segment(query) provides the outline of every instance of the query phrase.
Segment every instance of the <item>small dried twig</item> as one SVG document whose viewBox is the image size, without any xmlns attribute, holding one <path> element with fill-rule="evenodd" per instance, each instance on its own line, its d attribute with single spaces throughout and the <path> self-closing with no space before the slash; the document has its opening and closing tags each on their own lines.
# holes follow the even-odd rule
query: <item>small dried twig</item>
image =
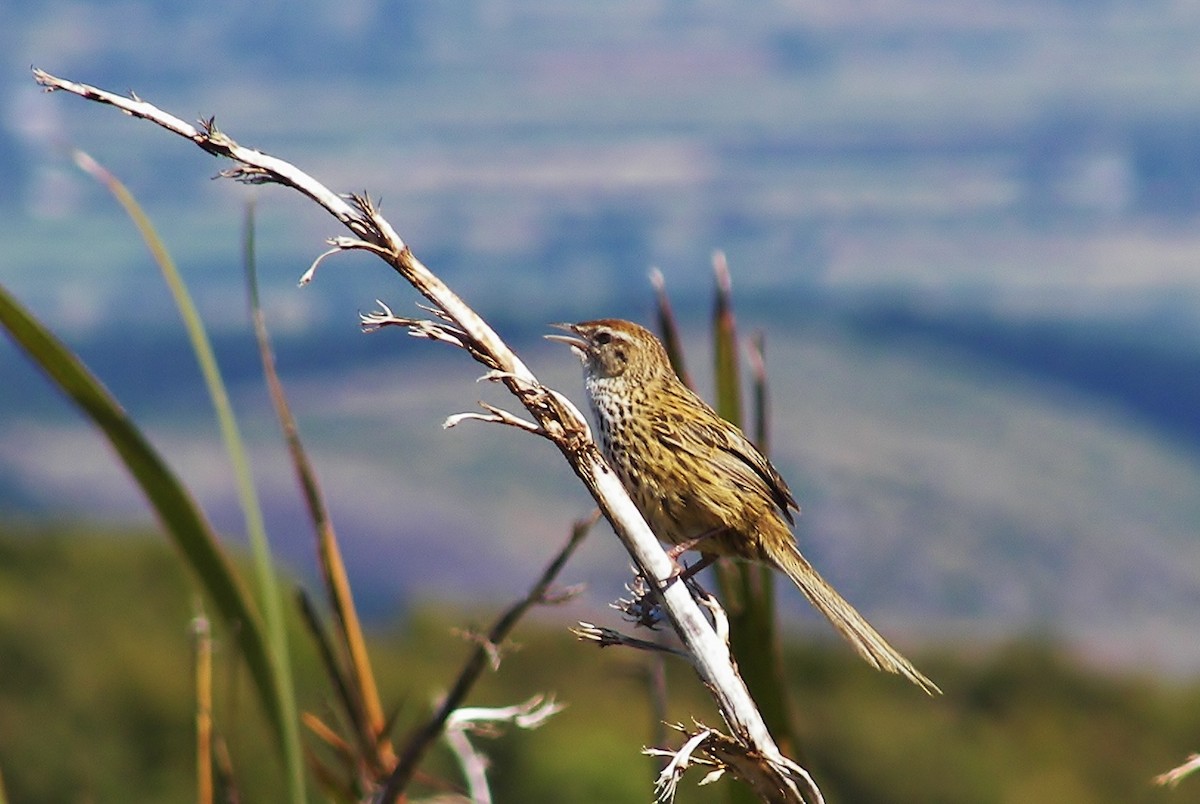
<svg viewBox="0 0 1200 804">
<path fill-rule="evenodd" d="M 214 801 L 213 774 L 212 672 L 212 636 L 210 622 L 201 610 L 192 620 L 192 631 L 194 651 L 194 676 L 196 692 L 195 726 L 196 730 L 196 764 L 197 778 L 196 799 L 199 804 L 210 804 Z M 0 789 L 0 801 L 4 792 Z"/>
<path fill-rule="evenodd" d="M 481 647 L 487 655 L 489 668 L 494 672 L 499 670 L 503 656 L 507 647 L 490 641 L 486 635 L 471 629 L 452 629 L 452 633 L 471 643 Z"/>
<path fill-rule="evenodd" d="M 609 606 L 621 612 L 624 619 L 638 626 L 656 630 L 664 620 L 663 610 L 657 594 L 646 581 L 644 575 L 638 574 L 635 567 L 633 580 L 626 584 L 626 589 L 630 594 L 630 598 L 619 598 Z M 711 616 L 712 624 L 719 638 L 728 645 L 729 624 L 727 615 L 717 598 L 705 589 L 693 574 L 685 577 L 672 579 L 669 583 L 680 581 L 688 587 L 695 601 L 708 610 Z"/>
<path fill-rule="evenodd" d="M 1153 778 L 1154 783 L 1161 786 L 1166 786 L 1175 787 L 1185 778 L 1200 768 L 1200 753 L 1191 753 L 1183 764 Z"/>
<path fill-rule="evenodd" d="M 360 325 L 364 332 L 374 332 L 389 326 L 397 326 L 407 328 L 413 337 L 445 342 L 460 348 L 466 348 L 466 335 L 448 323 L 421 319 L 396 316 L 388 305 L 377 298 L 376 302 L 380 307 L 380 311 L 360 315 Z"/>
<path fill-rule="evenodd" d="M 528 729 L 539 728 L 548 718 L 563 710 L 563 705 L 559 704 L 551 697 L 535 695 L 524 703 L 508 707 L 498 708 L 471 707 L 456 710 L 448 720 L 446 729 L 469 730 L 477 730 L 480 723 L 495 723 L 510 722 L 519 727 Z"/>
<path fill-rule="evenodd" d="M 655 783 L 657 801 L 664 802 L 673 801 L 679 780 L 688 767 L 693 764 L 714 765 L 712 761 L 704 757 L 696 758 L 693 754 L 712 733 L 710 729 L 702 729 L 689 738 L 678 751 L 672 752 L 659 749 L 645 749 L 643 753 L 653 756 L 669 757 L 669 761 L 663 769 Z M 683 732 L 683 727 L 677 724 L 673 727 Z"/>
<path fill-rule="evenodd" d="M 676 751 L 651 748 L 643 750 L 647 755 L 671 757 L 670 761 L 660 774 L 656 786 L 659 801 L 668 802 L 673 799 L 679 779 L 690 765 L 702 765 L 714 768 L 699 784 L 709 784 L 728 771 L 748 782 L 763 802 L 782 802 L 790 800 L 773 785 L 763 783 L 762 777 L 750 769 L 761 763 L 761 757 L 757 757 L 741 742 L 697 721 L 694 725 L 696 731 L 692 733 L 681 724 L 670 724 L 671 728 L 688 736 L 681 748 Z M 807 772 L 794 762 L 787 760 L 787 771 L 797 786 L 814 802 L 823 802 L 820 792 Z"/>
<path fill-rule="evenodd" d="M 488 804 L 492 800 L 486 777 L 488 762 L 486 757 L 475 749 L 467 735 L 472 733 L 494 736 L 496 732 L 495 724 L 510 723 L 524 729 L 535 729 L 563 708 L 552 699 L 538 695 L 519 705 L 502 708 L 463 708 L 452 713 L 446 724 L 445 739 L 458 758 L 466 777 L 473 804 Z"/>
<path fill-rule="evenodd" d="M 443 423 L 443 429 L 449 429 L 456 426 L 464 421 L 473 420 L 510 426 L 541 436 L 548 437 L 546 431 L 538 425 L 487 403 L 479 402 L 480 406 L 485 409 L 487 413 L 466 412 L 450 415 Z"/>
<path fill-rule="evenodd" d="M 696 600 L 707 610 L 711 616 L 714 629 L 718 637 L 727 645 L 729 644 L 729 622 L 727 614 L 716 597 L 702 588 L 694 578 L 689 578 L 688 583 Z"/>
<path fill-rule="evenodd" d="M 689 660 L 693 657 L 685 651 L 655 642 L 636 638 L 612 629 L 581 621 L 577 626 L 569 630 L 581 640 L 595 642 L 599 647 L 622 646 L 652 652 L 658 652 L 671 654 Z"/>
</svg>

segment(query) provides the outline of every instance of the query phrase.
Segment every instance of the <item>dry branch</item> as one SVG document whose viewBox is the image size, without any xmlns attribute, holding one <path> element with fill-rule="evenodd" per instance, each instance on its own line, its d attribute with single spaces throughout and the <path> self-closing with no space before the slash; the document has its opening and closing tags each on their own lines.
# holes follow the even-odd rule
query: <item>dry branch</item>
<svg viewBox="0 0 1200 804">
<path fill-rule="evenodd" d="M 339 196 L 291 163 L 240 145 L 218 129 L 212 117 L 195 127 L 134 96 L 126 97 L 58 78 L 35 68 L 34 79 L 49 91 L 59 90 L 114 107 L 187 138 L 208 153 L 233 160 L 237 165 L 220 175 L 249 183 L 275 183 L 297 190 L 327 210 L 355 236 L 331 238 L 332 252 L 365 250 L 383 259 L 431 303 L 438 321 L 406 324 L 424 337 L 440 332 L 490 370 L 513 393 L 537 423 L 538 432 L 556 445 L 597 502 L 642 573 L 660 586 L 663 606 L 705 685 L 710 689 L 733 736 L 723 745 L 726 764 L 765 800 L 775 802 L 823 802 L 822 795 L 806 771 L 782 755 L 768 731 L 732 661 L 726 644 L 714 631 L 684 583 L 672 583 L 673 566 L 621 484 L 596 447 L 583 416 L 563 396 L 544 387 L 488 324 L 419 261 L 367 195 Z M 301 282 L 311 281 L 316 262 Z"/>
</svg>

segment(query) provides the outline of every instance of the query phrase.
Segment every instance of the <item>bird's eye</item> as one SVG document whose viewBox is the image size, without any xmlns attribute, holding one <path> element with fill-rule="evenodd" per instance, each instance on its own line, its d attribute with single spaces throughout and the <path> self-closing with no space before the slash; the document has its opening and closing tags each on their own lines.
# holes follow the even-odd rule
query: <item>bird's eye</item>
<svg viewBox="0 0 1200 804">
<path fill-rule="evenodd" d="M 608 345 L 612 340 L 612 336 L 610 332 L 602 330 L 595 335 L 594 341 L 599 345 Z"/>
</svg>

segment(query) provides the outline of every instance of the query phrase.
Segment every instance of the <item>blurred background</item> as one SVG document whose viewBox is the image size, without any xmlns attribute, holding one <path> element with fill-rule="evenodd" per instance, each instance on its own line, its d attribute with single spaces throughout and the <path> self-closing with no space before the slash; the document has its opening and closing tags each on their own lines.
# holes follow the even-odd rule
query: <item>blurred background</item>
<svg viewBox="0 0 1200 804">
<path fill-rule="evenodd" d="M 1189 676 L 1200 670 L 1200 417 L 1200 7 L 1190 3 L 965 1 L 760 3 L 350 2 L 159 4 L 8 0 L 0 10 L 0 280 L 80 351 L 193 488 L 220 529 L 240 541 L 241 518 L 206 396 L 165 288 L 137 235 L 104 191 L 72 166 L 65 148 L 82 147 L 117 174 L 145 205 L 199 298 L 244 421 L 275 547 L 301 578 L 313 573 L 311 538 L 263 387 L 245 310 L 240 241 L 244 203 L 256 199 L 263 296 L 284 379 L 325 487 L 358 594 L 377 623 L 427 599 L 472 603 L 512 597 L 591 504 L 550 445 L 505 429 L 470 424 L 443 432 L 442 419 L 483 399 L 508 404 L 464 355 L 390 331 L 360 334 L 356 317 L 380 298 L 404 315 L 417 297 L 376 261 L 353 255 L 327 260 L 312 287 L 295 283 L 338 227 L 309 204 L 284 191 L 209 180 L 223 165 L 157 128 L 67 95 L 44 96 L 28 67 L 146 99 L 188 120 L 210 116 L 237 141 L 293 161 L 337 191 L 368 191 L 419 256 L 508 338 L 544 381 L 582 401 L 578 364 L 566 350 L 540 340 L 548 323 L 618 315 L 651 323 L 650 268 L 660 267 L 691 345 L 691 367 L 707 390 L 713 251 L 727 253 L 741 333 L 764 332 L 772 394 L 772 455 L 805 509 L 797 533 L 806 553 L 863 612 L 901 645 L 986 645 L 1030 633 L 1053 640 L 1096 666 Z M 148 509 L 106 447 L 7 342 L 0 342 L 0 518 L 150 524 Z M 605 529 L 592 537 L 563 580 L 587 582 L 594 607 L 620 594 L 628 560 Z M 792 591 L 782 593 L 789 626 L 826 635 Z"/>
<path fill-rule="evenodd" d="M 764 3 L 342 2 L 161 4 L 10 0 L 0 5 L 0 281 L 76 348 L 162 450 L 233 545 L 245 540 L 230 471 L 175 309 L 143 244 L 107 193 L 72 165 L 68 149 L 82 147 L 126 182 L 156 223 L 203 308 L 248 441 L 274 547 L 295 578 L 314 578 L 313 541 L 265 393 L 246 313 L 241 248 L 244 205 L 257 202 L 260 283 L 283 377 L 328 498 L 356 591 L 374 635 L 388 703 L 434 694 L 463 649 L 447 628 L 520 594 L 591 502 L 550 445 L 505 428 L 441 423 L 483 399 L 513 407 L 463 354 L 391 331 L 362 335 L 356 317 L 382 299 L 401 315 L 415 310 L 416 294 L 378 263 L 359 254 L 329 259 L 308 288 L 296 281 L 339 228 L 291 192 L 209 180 L 223 165 L 152 125 L 34 86 L 29 67 L 146 99 L 188 120 L 211 116 L 236 140 L 292 161 L 338 191 L 368 191 L 416 253 L 504 335 L 545 382 L 582 402 L 579 365 L 564 348 L 541 340 L 551 322 L 618 316 L 651 323 L 650 269 L 664 272 L 700 390 L 709 390 L 713 252 L 727 254 L 741 334 L 764 333 L 771 388 L 771 454 L 805 509 L 796 531 L 805 551 L 839 589 L 949 693 L 935 705 L 862 667 L 789 587 L 780 594 L 805 748 L 832 801 L 1152 801 L 1148 779 L 1199 746 L 1200 582 L 1200 5 L 1183 2 L 1029 2 L 1025 0 Z M 190 800 L 186 584 L 177 566 L 125 534 L 154 528 L 147 506 L 107 447 L 10 344 L 0 338 L 0 761 L 13 800 Z M 651 728 L 633 658 L 568 649 L 567 622 L 621 623 L 605 604 L 622 593 L 629 560 L 602 525 L 561 577 L 588 587 L 582 600 L 548 615 L 496 704 L 555 688 L 571 703 L 561 731 L 499 744 L 494 755 L 500 801 L 645 801 L 650 771 L 635 754 Z M 538 739 L 577 746 L 591 765 L 561 756 Z"/>
<path fill-rule="evenodd" d="M 173 306 L 142 244 L 105 192 L 74 167 L 64 149 L 82 147 L 121 177 L 145 204 L 203 304 L 250 440 L 277 547 L 301 575 L 312 570 L 310 542 L 248 335 L 239 247 L 245 202 L 256 198 L 265 304 L 286 381 L 326 486 L 360 596 L 382 617 L 414 598 L 492 598 L 527 576 L 590 503 L 550 446 L 495 427 L 439 428 L 446 415 L 505 397 L 472 382 L 481 371 L 460 354 L 387 331 L 362 336 L 355 318 L 381 298 L 401 313 L 413 310 L 414 293 L 365 256 L 330 259 L 311 288 L 295 285 L 336 225 L 290 192 L 208 180 L 223 166 L 156 128 L 69 96 L 44 96 L 30 78 L 29 65 L 115 91 L 131 91 L 188 120 L 210 115 L 238 141 L 289 159 L 338 191 L 369 191 L 416 253 L 520 349 L 543 380 L 582 400 L 576 360 L 540 337 L 550 322 L 612 316 L 650 321 L 649 268 L 659 266 L 692 344 L 691 365 L 705 391 L 713 250 L 727 252 L 741 330 L 764 332 L 773 394 L 773 455 L 805 509 L 797 531 L 807 553 L 881 626 L 919 644 L 1035 632 L 1064 639 L 1091 658 L 1194 673 L 1200 666 L 1200 541 L 1200 306 L 1200 8 L 1187 4 L 986 1 L 770 4 L 471 2 L 454 6 L 362 2 L 201 6 L 8 1 L 1 9 L 0 279 L 79 350 L 152 437 L 234 540 L 242 527 L 221 448 Z M 149 521 L 148 510 L 106 448 L 7 343 L 0 344 L 0 509 L 7 516 Z M 626 564 L 614 540 L 600 536 L 571 568 L 605 601 L 618 589 Z M 784 599 L 804 619 L 798 594 Z"/>
</svg>

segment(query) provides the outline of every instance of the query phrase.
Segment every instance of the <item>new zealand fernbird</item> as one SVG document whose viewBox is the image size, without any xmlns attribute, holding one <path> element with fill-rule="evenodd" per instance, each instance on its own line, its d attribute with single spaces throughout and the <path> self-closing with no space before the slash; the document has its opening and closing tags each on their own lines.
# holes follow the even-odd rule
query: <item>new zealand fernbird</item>
<svg viewBox="0 0 1200 804">
<path fill-rule="evenodd" d="M 726 421 L 678 379 L 659 340 L 649 330 L 625 320 L 605 319 L 557 326 L 570 334 L 546 336 L 569 345 L 583 363 L 586 390 L 604 455 L 656 536 L 674 546 L 671 558 L 688 549 L 700 550 L 703 565 L 722 555 L 768 564 L 786 574 L 808 599 L 873 667 L 904 676 L 929 693 L 941 691 L 883 638 L 801 555 L 790 527 L 799 508 L 785 481 L 767 458 L 750 442 L 739 428 Z"/>
</svg>

